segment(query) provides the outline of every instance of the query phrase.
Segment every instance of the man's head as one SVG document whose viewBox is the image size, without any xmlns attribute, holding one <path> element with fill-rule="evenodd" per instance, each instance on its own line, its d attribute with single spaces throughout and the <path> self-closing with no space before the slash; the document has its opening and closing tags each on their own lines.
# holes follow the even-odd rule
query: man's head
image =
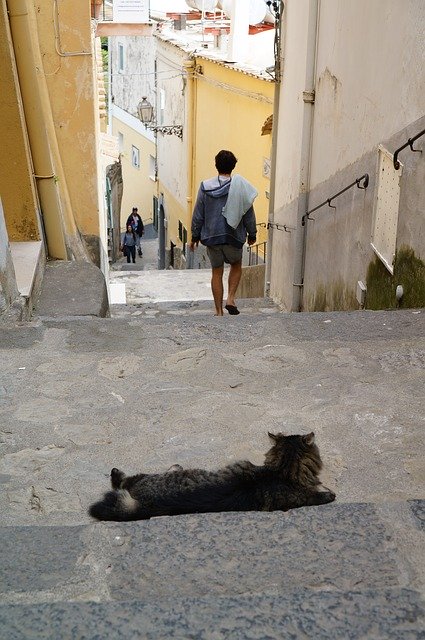
<svg viewBox="0 0 425 640">
<path fill-rule="evenodd" d="M 138 209 L 137 207 L 133 207 L 132 210 L 132 212 L 134 215 L 138 213 Z"/>
<path fill-rule="evenodd" d="M 231 174 L 237 162 L 237 158 L 235 156 L 231 151 L 227 150 L 221 150 L 215 157 L 215 165 L 219 174 Z"/>
</svg>

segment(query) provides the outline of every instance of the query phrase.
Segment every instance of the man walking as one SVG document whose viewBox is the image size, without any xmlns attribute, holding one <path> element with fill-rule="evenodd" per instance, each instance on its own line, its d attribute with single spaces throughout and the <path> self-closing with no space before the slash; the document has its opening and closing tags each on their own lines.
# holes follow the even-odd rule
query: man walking
<svg viewBox="0 0 425 640">
<path fill-rule="evenodd" d="M 200 243 L 206 246 L 212 269 L 211 287 L 217 316 L 223 316 L 223 281 L 224 263 L 231 264 L 228 280 L 228 292 L 225 308 L 231 316 L 240 313 L 235 303 L 235 296 L 242 272 L 242 249 L 248 235 L 248 244 L 253 245 L 256 241 L 256 221 L 253 202 L 258 193 L 254 187 L 240 175 L 230 176 L 238 160 L 231 151 L 222 150 L 215 156 L 215 165 L 219 175 L 201 183 L 192 217 L 192 240 L 190 244 L 191 251 Z"/>
<path fill-rule="evenodd" d="M 133 206 L 132 212 L 128 218 L 126 225 L 126 229 L 130 224 L 133 230 L 136 235 L 136 245 L 138 252 L 139 257 L 142 257 L 141 240 L 142 235 L 143 237 L 144 231 L 144 225 L 141 217 L 138 213 L 138 208 Z"/>
</svg>

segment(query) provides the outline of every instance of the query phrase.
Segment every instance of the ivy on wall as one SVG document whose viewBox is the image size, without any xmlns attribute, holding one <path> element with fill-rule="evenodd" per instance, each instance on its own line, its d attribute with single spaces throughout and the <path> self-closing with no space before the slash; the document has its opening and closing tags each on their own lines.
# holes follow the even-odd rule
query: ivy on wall
<svg viewBox="0 0 425 640">
<path fill-rule="evenodd" d="M 420 308 L 425 307 L 425 263 L 415 255 L 414 251 L 408 247 L 402 247 L 397 251 L 394 263 L 394 275 L 390 274 L 378 257 L 369 265 L 366 278 L 367 290 L 365 308 L 373 310 L 399 308 Z M 399 301 L 396 297 L 396 289 L 399 284 L 403 287 L 403 296 Z"/>
</svg>

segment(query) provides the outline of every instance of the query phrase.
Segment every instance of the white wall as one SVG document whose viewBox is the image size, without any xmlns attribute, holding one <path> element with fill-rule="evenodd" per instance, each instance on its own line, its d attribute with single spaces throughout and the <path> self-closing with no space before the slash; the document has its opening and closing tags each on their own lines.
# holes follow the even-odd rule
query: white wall
<svg viewBox="0 0 425 640">
<path fill-rule="evenodd" d="M 14 299 L 18 297 L 19 294 L 17 289 L 16 280 L 9 244 L 2 203 L 0 199 L 0 314 L 5 311 Z"/>
<path fill-rule="evenodd" d="M 296 233 L 295 229 L 298 225 L 298 199 L 301 189 L 305 192 L 307 185 L 301 185 L 301 173 L 306 170 L 306 164 L 302 157 L 303 137 L 309 136 L 304 127 L 305 107 L 303 100 L 303 93 L 306 88 L 306 78 L 308 63 L 308 41 L 309 33 L 306 27 L 309 22 L 314 22 L 311 17 L 315 0 L 300 0 L 300 2 L 285 2 L 284 24 L 283 29 L 284 37 L 282 54 L 284 62 L 283 75 L 278 114 L 274 114 L 274 126 L 278 127 L 276 158 L 276 178 L 274 187 L 275 197 L 275 222 L 291 227 L 291 232 L 273 231 L 273 242 L 270 295 L 277 300 L 284 303 L 289 311 L 292 307 L 292 284 L 294 280 L 294 260 L 296 248 Z"/>
<path fill-rule="evenodd" d="M 158 122 L 166 126 L 175 124 L 184 125 L 184 135 L 188 135 L 185 123 L 186 74 L 183 70 L 183 64 L 188 56 L 179 48 L 171 44 L 157 39 L 157 68 L 158 76 L 157 99 L 157 112 Z M 184 209 L 187 205 L 187 143 L 174 135 L 163 135 L 159 133 L 157 139 L 158 174 L 162 183 Z M 161 93 L 165 99 L 163 114 L 163 123 L 160 122 L 160 107 Z"/>
<path fill-rule="evenodd" d="M 303 230 L 300 218 L 306 189 L 310 208 L 336 193 L 365 172 L 372 176 L 367 192 L 355 188 L 338 201 L 337 213 L 326 207 L 317 214 L 315 222 L 308 223 L 304 292 L 312 296 L 314 287 L 321 285 L 328 291 L 337 283 L 344 299 L 349 299 L 358 279 L 364 278 L 374 254 L 370 246 L 378 144 L 385 143 L 391 152 L 406 141 L 425 114 L 425 2 L 421 0 L 359 0 L 286 0 L 283 18 L 283 78 L 280 93 L 280 110 L 275 116 L 278 133 L 276 157 L 275 222 L 296 227 L 290 234 L 274 231 L 271 273 L 271 295 L 291 309 L 294 298 L 294 266 L 302 246 Z M 308 55 L 308 39 L 316 40 L 316 30 L 308 35 L 307 25 L 314 8 L 318 8 L 316 55 L 314 77 L 315 99 L 309 159 L 303 159 L 301 150 L 310 133 L 306 124 L 306 111 L 303 94 L 307 87 Z M 413 247 L 419 255 L 425 255 L 425 247 L 421 243 L 419 207 L 401 207 L 397 242 Z M 403 178 L 402 193 L 413 192 L 417 200 L 424 202 L 425 188 L 420 188 L 420 162 L 411 155 L 405 158 L 410 165 Z"/>
<path fill-rule="evenodd" d="M 313 187 L 364 155 L 375 145 L 396 133 L 425 114 L 425 2 L 421 0 L 360 0 L 352 2 L 345 0 L 328 0 L 320 2 L 318 50 L 316 78 L 315 122 L 313 143 L 312 182 Z"/>
</svg>

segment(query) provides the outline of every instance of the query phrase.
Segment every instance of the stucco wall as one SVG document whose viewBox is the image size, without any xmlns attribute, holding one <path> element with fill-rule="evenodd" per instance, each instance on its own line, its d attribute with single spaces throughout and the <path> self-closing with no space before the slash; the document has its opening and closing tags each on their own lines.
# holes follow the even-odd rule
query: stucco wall
<svg viewBox="0 0 425 640">
<path fill-rule="evenodd" d="M 396 134 L 425 114 L 424 68 L 425 60 L 425 3 L 421 0 L 358 0 L 354 3 L 343 0 L 332 0 L 320 3 L 317 56 L 315 118 L 311 175 L 311 187 L 315 186 L 368 153 L 374 146 Z"/>
<path fill-rule="evenodd" d="M 377 184 L 378 150 L 375 148 L 322 184 L 311 191 L 310 198 L 311 207 L 320 203 L 365 173 L 369 174 L 369 187 L 365 190 L 359 190 L 356 186 L 332 202 L 336 209 L 325 206 L 312 215 L 314 220 L 308 222 L 306 249 L 304 310 L 316 310 L 358 308 L 355 293 L 358 279 L 366 283 L 368 267 L 375 259 L 375 254 L 371 246 L 371 238 L 374 216 L 374 207 L 377 194 Z M 425 190 L 425 162 L 420 154 L 413 154 L 408 150 L 399 155 L 403 163 L 400 186 L 400 199 L 397 229 L 397 248 L 410 247 L 418 258 L 425 259 L 425 227 L 424 222 Z M 402 130 L 396 135 L 382 141 L 384 147 L 393 151 L 406 142 L 408 138 L 425 128 L 425 116 Z M 418 140 L 416 147 L 425 149 L 425 137 L 422 142 Z"/>
<path fill-rule="evenodd" d="M 325 207 L 312 216 L 316 220 L 307 222 L 303 309 L 319 309 L 327 295 L 325 308 L 356 308 L 355 295 L 357 280 L 365 279 L 368 266 L 376 256 L 370 246 L 377 179 L 377 145 L 382 144 L 391 152 L 424 127 L 425 104 L 424 81 L 425 55 L 425 4 L 420 0 L 411 0 L 401 3 L 394 0 L 348 2 L 341 0 L 319 2 L 315 73 L 315 100 L 307 185 L 300 179 L 305 168 L 300 153 L 303 137 L 306 133 L 303 102 L 308 64 L 306 23 L 310 12 L 314 10 L 315 0 L 289 0 L 285 4 L 284 22 L 285 26 L 284 61 L 276 168 L 275 221 L 298 227 L 289 235 L 274 232 L 271 294 L 290 309 L 294 294 L 293 279 L 296 254 L 302 244 L 303 231 L 299 217 L 305 189 L 309 192 L 305 210 L 310 209 L 330 197 L 365 173 L 371 175 L 367 191 L 353 188 L 335 201 L 336 210 Z M 422 210 L 425 198 L 423 157 L 406 151 L 401 159 L 406 164 L 401 180 L 401 193 L 396 246 L 408 245 L 420 257 L 425 254 Z M 419 140 L 416 147 L 424 148 L 423 140 Z"/>
<path fill-rule="evenodd" d="M 155 51 L 155 41 L 153 37 L 130 36 L 109 36 L 108 44 L 109 56 L 112 76 L 110 80 L 110 84 L 113 103 L 125 111 L 135 116 L 137 112 L 137 105 L 145 95 L 153 105 L 155 93 L 154 67 Z M 119 60 L 119 50 L 121 46 L 124 57 L 124 68 L 120 71 Z"/>
<path fill-rule="evenodd" d="M 289 232 L 272 230 L 272 257 L 270 295 L 289 310 L 292 306 L 294 275 L 294 263 L 297 246 L 297 227 L 299 228 L 298 194 L 307 192 L 308 184 L 301 184 L 301 172 L 306 171 L 301 154 L 304 137 L 310 135 L 304 122 L 306 106 L 303 100 L 303 93 L 306 88 L 306 76 L 308 64 L 308 39 L 311 34 L 306 27 L 309 23 L 313 3 L 309 0 L 299 2 L 286 2 L 283 27 L 284 37 L 282 45 L 283 67 L 283 77 L 280 91 L 279 112 L 274 117 L 274 126 L 278 127 L 276 157 L 276 178 L 274 188 L 275 205 L 274 222 L 288 227 Z"/>
<path fill-rule="evenodd" d="M 40 239 L 37 202 L 32 174 L 32 170 L 28 142 L 25 131 L 25 125 L 12 46 L 5 2 L 1 0 L 0 5 L 0 87 L 0 134 L 1 140 L 0 167 L 0 191 L 3 203 L 4 215 L 10 241 L 27 241 Z"/>
<path fill-rule="evenodd" d="M 98 130 L 97 68 L 92 37 L 90 17 L 90 3 L 80 0 L 70 3 L 57 3 L 56 31 L 53 19 L 55 4 L 50 0 L 42 3 L 38 3 L 36 12 L 38 33 L 45 75 L 47 83 L 57 139 L 73 214 L 79 230 L 86 238 L 95 257 L 99 250 L 95 245 L 99 234 L 99 210 L 97 164 L 97 156 L 99 149 Z"/>
<path fill-rule="evenodd" d="M 173 194 L 174 199 L 183 210 L 186 216 L 186 206 L 188 193 L 187 172 L 187 140 L 188 130 L 186 120 L 186 75 L 183 69 L 183 64 L 189 58 L 185 52 L 169 43 L 157 39 L 157 93 L 156 102 L 157 124 L 167 126 L 175 124 L 183 126 L 183 140 L 175 135 L 164 135 L 158 132 L 157 141 L 159 188 Z M 162 99 L 164 108 L 160 109 Z"/>
</svg>

